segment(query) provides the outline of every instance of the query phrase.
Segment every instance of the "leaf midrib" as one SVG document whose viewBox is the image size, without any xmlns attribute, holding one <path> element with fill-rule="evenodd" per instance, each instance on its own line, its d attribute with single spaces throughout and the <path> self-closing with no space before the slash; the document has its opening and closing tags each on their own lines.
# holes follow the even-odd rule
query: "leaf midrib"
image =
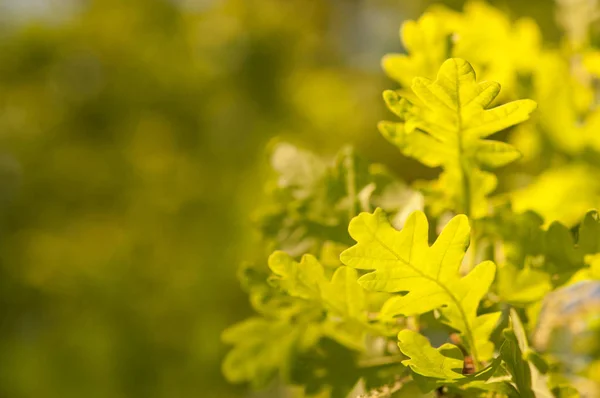
<svg viewBox="0 0 600 398">
<path fill-rule="evenodd" d="M 442 289 L 457 307 L 463 320 L 465 327 L 465 333 L 469 341 L 469 345 L 471 349 L 475 364 L 478 364 L 478 356 L 472 331 L 465 312 L 458 298 L 453 295 L 449 288 L 442 284 L 439 280 L 424 273 L 408 261 L 403 258 L 393 249 L 380 239 L 378 237 L 375 233 L 369 226 L 365 224 L 365 227 L 376 241 L 385 249 L 393 255 L 399 261 L 403 263 L 425 279 L 432 281 Z M 412 240 L 414 243 L 414 232 L 412 235 Z"/>
</svg>

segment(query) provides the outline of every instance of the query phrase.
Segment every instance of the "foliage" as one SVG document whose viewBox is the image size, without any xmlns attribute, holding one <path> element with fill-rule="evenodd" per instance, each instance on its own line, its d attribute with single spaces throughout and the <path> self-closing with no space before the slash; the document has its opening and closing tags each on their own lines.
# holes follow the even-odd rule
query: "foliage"
<svg viewBox="0 0 600 398">
<path fill-rule="evenodd" d="M 278 146 L 272 163 L 276 173 L 270 185 L 270 204 L 258 214 L 265 247 L 277 250 L 269 257 L 267 269 L 258 262 L 243 269 L 243 283 L 259 316 L 230 327 L 222 337 L 233 347 L 223 363 L 224 374 L 233 382 L 247 381 L 261 388 L 274 380 L 293 386 L 299 395 L 325 397 L 421 396 L 468 397 L 596 397 L 600 388 L 600 338 L 598 297 L 600 290 L 600 220 L 596 210 L 600 196 L 594 177 L 600 161 L 596 135 L 597 111 L 598 53 L 589 42 L 567 41 L 558 49 L 544 45 L 537 25 L 531 20 L 512 21 L 501 12 L 481 2 L 470 2 L 461 13 L 435 6 L 416 21 L 405 22 L 400 35 L 408 53 L 385 56 L 383 66 L 388 75 L 400 83 L 400 88 L 383 92 L 386 105 L 401 121 L 379 123 L 379 131 L 405 155 L 440 171 L 438 179 L 404 184 L 378 166 L 370 165 L 347 148 L 331 162 L 285 143 Z M 297 363 L 324 356 L 328 359 L 298 372 Z M 496 133 L 497 140 L 486 139 Z"/>
</svg>

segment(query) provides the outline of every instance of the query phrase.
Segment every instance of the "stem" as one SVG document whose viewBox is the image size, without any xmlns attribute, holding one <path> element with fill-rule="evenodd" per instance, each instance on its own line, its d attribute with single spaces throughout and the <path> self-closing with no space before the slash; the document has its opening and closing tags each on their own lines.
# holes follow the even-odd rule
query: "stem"
<svg viewBox="0 0 600 398">
<path fill-rule="evenodd" d="M 475 230 L 475 225 L 472 225 L 471 228 L 470 245 L 470 249 L 471 251 L 469 261 L 470 261 L 469 268 L 469 273 L 477 264 L 477 259 L 478 241 L 477 236 Z"/>
<path fill-rule="evenodd" d="M 456 85 L 457 117 L 457 127 L 458 149 L 458 159 L 461 176 L 461 181 L 463 193 L 463 198 L 462 198 L 464 214 L 469 218 L 471 218 L 472 209 L 471 196 L 471 187 L 468 170 L 469 170 L 468 165 L 463 159 L 464 155 L 463 132 L 462 107 L 460 95 L 458 88 L 461 82 L 456 81 Z"/>
<path fill-rule="evenodd" d="M 373 238 L 384 248 L 396 257 L 396 259 L 412 269 L 415 273 L 419 274 L 422 278 L 429 280 L 440 287 L 450 299 L 457 308 L 464 324 L 465 329 L 464 333 L 473 358 L 474 366 L 476 371 L 480 370 L 481 366 L 480 367 L 479 359 L 472 330 L 463 307 L 460 302 L 450 289 L 438 280 L 426 274 L 420 269 L 404 259 L 383 241 L 373 234 Z"/>
<path fill-rule="evenodd" d="M 460 163 L 461 179 L 463 194 L 463 212 L 470 220 L 472 215 L 471 190 L 471 185 L 467 168 L 461 158 Z M 462 143 L 462 138 L 459 134 L 459 155 L 462 159 L 463 152 Z"/>
<path fill-rule="evenodd" d="M 387 385 L 358 396 L 357 398 L 379 398 L 390 397 L 397 392 L 401 390 L 405 383 L 409 381 L 410 377 L 406 377 L 397 379 L 393 384 Z"/>
<path fill-rule="evenodd" d="M 470 219 L 472 214 L 471 191 L 471 184 L 469 179 L 468 166 L 467 162 L 463 158 L 464 153 L 463 136 L 462 103 L 461 102 L 460 93 L 458 89 L 459 83 L 457 80 L 456 85 L 457 115 L 457 129 L 459 156 L 460 169 L 462 182 L 464 214 Z M 444 286 L 440 283 L 439 285 L 443 288 L 453 301 L 459 310 L 465 326 L 465 336 L 470 349 L 473 360 L 475 371 L 480 370 L 480 364 L 478 359 L 478 355 L 471 327 L 468 323 L 466 314 L 459 300 Z"/>
<path fill-rule="evenodd" d="M 415 315 L 408 318 L 407 319 L 407 326 L 411 329 L 417 332 L 420 332 L 420 317 L 419 315 Z"/>
<path fill-rule="evenodd" d="M 359 360 L 358 365 L 361 368 L 366 368 L 384 366 L 389 365 L 398 364 L 407 359 L 407 357 L 403 355 L 394 355 L 392 356 L 386 356 L 380 357 L 368 358 L 361 360 Z"/>
<path fill-rule="evenodd" d="M 463 320 L 465 327 L 465 335 L 471 354 L 473 360 L 473 364 L 476 372 L 481 369 L 481 365 L 478 358 L 478 353 L 476 348 L 475 341 L 470 325 L 468 323 L 466 314 L 463 308 L 458 299 L 444 286 L 440 284 L 440 285 L 446 292 L 454 302 L 458 309 Z"/>
<path fill-rule="evenodd" d="M 348 148 L 345 152 L 345 157 L 344 162 L 348 172 L 346 176 L 346 183 L 349 201 L 350 201 L 348 211 L 349 220 L 351 220 L 355 217 L 357 213 L 356 202 L 357 197 L 356 188 L 356 178 L 355 165 L 352 148 Z"/>
</svg>

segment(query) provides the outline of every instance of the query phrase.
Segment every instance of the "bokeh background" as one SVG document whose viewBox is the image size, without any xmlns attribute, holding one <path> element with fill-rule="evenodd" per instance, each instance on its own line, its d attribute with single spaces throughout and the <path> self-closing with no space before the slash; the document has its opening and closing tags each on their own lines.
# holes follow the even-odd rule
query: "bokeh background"
<svg viewBox="0 0 600 398">
<path fill-rule="evenodd" d="M 380 71 L 380 59 L 384 53 L 401 51 L 397 30 L 404 19 L 417 17 L 430 2 L 409 0 L 0 0 L 0 398 L 97 398 L 248 397 L 245 387 L 227 385 L 219 366 L 226 349 L 220 342 L 220 331 L 250 314 L 247 296 L 238 286 L 235 269 L 257 249 L 251 217 L 262 196 L 262 182 L 269 169 L 264 149 L 273 137 L 281 137 L 324 154 L 336 152 L 343 144 L 353 143 L 364 156 L 386 164 L 409 180 L 426 172 L 400 157 L 376 132 L 376 122 L 387 115 L 379 93 L 395 86 Z M 558 39 L 552 0 L 491 2 L 514 16 L 532 16 L 540 25 L 547 41 Z M 447 6 L 461 8 L 462 1 L 444 1 Z"/>
</svg>

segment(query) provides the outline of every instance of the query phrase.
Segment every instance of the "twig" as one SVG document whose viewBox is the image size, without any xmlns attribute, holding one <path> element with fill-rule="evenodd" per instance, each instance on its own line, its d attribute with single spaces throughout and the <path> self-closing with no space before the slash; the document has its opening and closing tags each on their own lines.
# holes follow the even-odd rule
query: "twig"
<svg viewBox="0 0 600 398">
<path fill-rule="evenodd" d="M 387 398 L 391 397 L 394 393 L 398 392 L 411 377 L 407 376 L 402 378 L 397 379 L 394 383 L 387 385 L 381 387 L 370 391 L 365 394 L 360 395 L 356 398 Z"/>
</svg>

